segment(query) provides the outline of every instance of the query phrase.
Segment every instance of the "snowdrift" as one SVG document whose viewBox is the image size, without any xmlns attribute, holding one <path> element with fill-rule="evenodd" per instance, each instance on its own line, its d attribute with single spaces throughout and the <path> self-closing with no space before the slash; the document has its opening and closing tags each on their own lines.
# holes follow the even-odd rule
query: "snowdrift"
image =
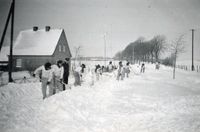
<svg viewBox="0 0 200 132">
<path fill-rule="evenodd" d="M 172 76 L 171 68 L 162 66 L 160 70 L 155 70 L 154 65 L 147 65 L 145 74 L 139 74 L 137 67 L 133 65 L 131 75 L 123 81 L 116 81 L 115 74 L 113 73 L 109 73 L 102 75 L 101 79 L 92 86 L 89 83 L 87 74 L 85 78 L 85 82 L 80 86 L 72 87 L 72 90 L 68 90 L 59 93 L 44 100 L 42 98 L 40 86 L 40 82 L 32 83 L 23 83 L 21 84 L 11 83 L 0 88 L 0 131 L 5 132 L 62 132 L 66 131 L 71 132 L 77 132 L 81 131 L 86 132 L 122 132 L 145 131 L 155 132 L 166 131 L 195 132 L 200 130 L 200 86 L 200 73 L 177 70 L 177 79 L 173 81 Z M 70 79 L 72 84 L 73 81 L 72 76 Z"/>
</svg>

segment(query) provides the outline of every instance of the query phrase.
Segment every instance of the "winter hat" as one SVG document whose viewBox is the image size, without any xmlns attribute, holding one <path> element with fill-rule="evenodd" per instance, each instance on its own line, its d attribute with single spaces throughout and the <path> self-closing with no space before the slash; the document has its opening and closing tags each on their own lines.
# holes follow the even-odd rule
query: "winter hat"
<svg viewBox="0 0 200 132">
<path fill-rule="evenodd" d="M 66 61 L 69 61 L 71 59 L 69 58 L 65 58 Z"/>
<path fill-rule="evenodd" d="M 62 60 L 58 60 L 57 63 L 58 64 L 62 64 L 64 62 Z"/>
<path fill-rule="evenodd" d="M 51 64 L 52 63 L 48 62 L 47 63 L 46 62 L 44 66 L 46 70 L 49 69 L 51 69 Z"/>
</svg>

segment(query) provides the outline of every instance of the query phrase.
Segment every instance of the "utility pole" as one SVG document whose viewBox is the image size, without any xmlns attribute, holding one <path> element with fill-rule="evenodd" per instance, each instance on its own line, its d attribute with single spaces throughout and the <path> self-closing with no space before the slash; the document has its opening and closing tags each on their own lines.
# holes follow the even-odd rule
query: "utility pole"
<svg viewBox="0 0 200 132">
<path fill-rule="evenodd" d="M 106 34 L 104 34 L 104 64 L 106 68 Z"/>
<path fill-rule="evenodd" d="M 192 33 L 192 65 L 191 68 L 193 72 L 194 70 L 194 29 L 191 29 Z"/>
<path fill-rule="evenodd" d="M 8 16 L 9 17 L 7 17 L 5 26 L 3 32 L 0 43 L 0 50 L 1 52 L 1 48 L 2 48 L 5 37 L 8 26 L 11 15 L 12 13 L 13 5 L 12 3 L 9 11 Z"/>
<path fill-rule="evenodd" d="M 12 3 L 12 12 L 11 16 L 12 14 L 11 19 L 11 36 L 10 41 L 11 41 L 10 45 L 10 49 L 9 64 L 9 82 L 13 82 L 12 76 L 12 72 L 13 60 L 13 45 L 14 31 L 14 16 L 15 4 L 15 0 L 13 0 Z"/>
<path fill-rule="evenodd" d="M 132 59 L 132 63 L 135 64 L 135 55 L 133 54 L 135 54 L 134 50 L 136 49 L 133 47 Z"/>
<path fill-rule="evenodd" d="M 8 67 L 9 65 L 8 74 L 8 78 L 9 76 L 8 80 L 9 82 L 13 82 L 12 75 L 13 58 L 13 46 L 14 30 L 14 18 L 15 4 L 15 0 L 12 0 L 11 6 L 9 12 L 8 16 L 6 20 L 6 22 L 3 33 L 1 38 L 0 45 L 0 52 L 3 45 L 4 40 L 8 26 L 10 20 L 11 18 L 11 29 L 10 44 L 10 49 L 9 62 Z"/>
</svg>

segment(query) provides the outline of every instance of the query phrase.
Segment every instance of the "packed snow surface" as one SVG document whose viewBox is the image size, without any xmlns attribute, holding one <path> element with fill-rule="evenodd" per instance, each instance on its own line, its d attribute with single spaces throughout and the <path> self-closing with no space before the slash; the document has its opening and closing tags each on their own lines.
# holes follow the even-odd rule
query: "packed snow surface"
<svg viewBox="0 0 200 132">
<path fill-rule="evenodd" d="M 200 131 L 200 73 L 177 70 L 176 80 L 172 80 L 172 69 L 167 67 L 161 66 L 161 70 L 155 70 L 154 65 L 146 65 L 146 72 L 140 75 L 137 65 L 132 66 L 132 70 L 129 78 L 127 78 L 123 81 L 117 81 L 114 73 L 107 73 L 102 75 L 100 81 L 96 81 L 92 87 L 87 80 L 87 73 L 85 76 L 85 82 L 80 86 L 74 87 L 73 85 L 71 90 L 67 90 L 59 93 L 44 100 L 43 101 L 39 82 L 15 84 L 11 83 L 0 88 L 0 132 L 66 132 L 64 131 L 72 132 L 122 132 L 173 132 L 196 132 Z M 73 77 L 70 77 L 70 83 L 73 83 Z"/>
</svg>

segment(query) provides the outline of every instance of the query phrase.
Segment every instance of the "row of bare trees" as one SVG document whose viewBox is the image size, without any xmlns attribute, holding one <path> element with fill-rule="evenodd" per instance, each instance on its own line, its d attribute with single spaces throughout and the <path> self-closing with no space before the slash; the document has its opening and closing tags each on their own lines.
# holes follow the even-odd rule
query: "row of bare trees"
<svg viewBox="0 0 200 132">
<path fill-rule="evenodd" d="M 165 36 L 160 35 L 153 37 L 151 40 L 147 41 L 142 37 L 141 37 L 134 42 L 130 43 L 123 51 L 117 53 L 115 56 L 116 59 L 119 59 L 133 61 L 146 61 L 150 62 L 159 61 L 160 56 L 162 52 L 164 52 L 166 48 L 166 44 L 165 40 L 166 40 Z"/>
<path fill-rule="evenodd" d="M 143 61 L 148 62 L 156 62 L 160 61 L 161 54 L 165 52 L 169 52 L 169 56 L 162 60 L 162 63 L 166 65 L 174 67 L 173 68 L 173 77 L 175 80 L 176 62 L 176 61 L 180 53 L 184 52 L 184 47 L 185 49 L 184 42 L 184 37 L 185 36 L 181 35 L 176 39 L 170 43 L 168 45 L 166 42 L 166 37 L 161 35 L 154 36 L 151 40 L 147 41 L 142 37 L 141 37 L 134 42 L 130 43 L 123 51 L 119 52 L 115 55 L 115 59 L 123 60 L 127 60 L 133 62 Z"/>
</svg>

